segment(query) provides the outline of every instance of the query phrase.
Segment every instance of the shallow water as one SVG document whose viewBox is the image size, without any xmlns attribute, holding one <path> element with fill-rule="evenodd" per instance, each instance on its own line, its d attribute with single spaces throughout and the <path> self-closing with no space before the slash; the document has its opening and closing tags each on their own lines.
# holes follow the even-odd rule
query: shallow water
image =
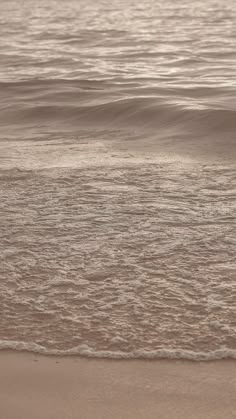
<svg viewBox="0 0 236 419">
<path fill-rule="evenodd" d="M 15 2 L 1 2 L 0 31 L 0 259 L 0 348 L 27 349 L 41 352 L 116 357 L 167 357 L 199 359 L 211 359 L 236 356 L 236 259 L 235 254 L 236 174 L 235 170 L 236 86 L 236 7 L 234 2 L 209 1 L 181 2 L 152 0 L 139 4 L 135 1 L 83 1 Z"/>
</svg>

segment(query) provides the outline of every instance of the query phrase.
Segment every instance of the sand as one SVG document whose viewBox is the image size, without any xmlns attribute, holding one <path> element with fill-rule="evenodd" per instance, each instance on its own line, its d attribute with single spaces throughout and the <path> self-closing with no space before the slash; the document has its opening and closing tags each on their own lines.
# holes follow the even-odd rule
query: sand
<svg viewBox="0 0 236 419">
<path fill-rule="evenodd" d="M 112 360 L 87 359 L 76 357 L 64 358 L 40 356 L 34 354 L 3 351 L 0 355 L 0 419 L 7 419 L 116 419 L 185 419 L 232 419 L 236 418 L 236 361 L 228 361 L 198 362 L 158 360 L 148 361 L 136 360 L 130 361 L 122 360 L 118 361 Z"/>
</svg>

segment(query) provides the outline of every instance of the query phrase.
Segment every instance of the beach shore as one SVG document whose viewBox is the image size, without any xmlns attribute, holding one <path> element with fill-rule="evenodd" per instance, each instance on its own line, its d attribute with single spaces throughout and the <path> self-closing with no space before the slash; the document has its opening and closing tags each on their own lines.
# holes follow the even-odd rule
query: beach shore
<svg viewBox="0 0 236 419">
<path fill-rule="evenodd" d="M 0 355 L 0 369 L 1 373 L 0 388 L 0 417 L 4 419 L 110 419 L 201 419 L 234 419 L 236 415 L 236 362 L 228 360 L 205 362 L 193 362 L 178 360 L 114 360 L 88 359 L 77 357 L 49 357 L 28 353 L 20 353 L 8 351 L 2 351 Z"/>
</svg>

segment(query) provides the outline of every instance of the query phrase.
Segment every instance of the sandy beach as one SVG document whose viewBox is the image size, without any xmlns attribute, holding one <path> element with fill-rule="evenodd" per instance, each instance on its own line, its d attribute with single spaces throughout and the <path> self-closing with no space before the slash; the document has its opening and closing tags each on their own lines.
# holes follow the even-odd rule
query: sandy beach
<svg viewBox="0 0 236 419">
<path fill-rule="evenodd" d="M 48 357 L 25 353 L 17 353 L 5 351 L 0 354 L 0 368 L 1 372 L 0 389 L 0 417 L 4 419 L 78 419 L 106 419 L 110 418 L 119 419 L 179 419 L 185 419 L 234 419 L 236 415 L 236 362 L 227 360 L 210 362 L 170 361 L 166 360 L 148 361 L 137 360 L 133 361 L 86 359 L 78 357 Z"/>
</svg>

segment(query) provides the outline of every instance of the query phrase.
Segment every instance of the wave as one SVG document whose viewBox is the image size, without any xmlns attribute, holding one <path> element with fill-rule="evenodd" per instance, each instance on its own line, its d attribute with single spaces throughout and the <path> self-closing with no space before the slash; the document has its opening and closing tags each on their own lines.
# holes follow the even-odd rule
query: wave
<svg viewBox="0 0 236 419">
<path fill-rule="evenodd" d="M 24 351 L 42 354 L 44 355 L 65 356 L 69 356 L 76 355 L 90 358 L 119 359 L 179 359 L 197 361 L 208 361 L 226 359 L 236 359 L 236 350 L 228 348 L 222 348 L 217 350 L 206 352 L 201 352 L 182 349 L 170 349 L 164 348 L 151 351 L 135 350 L 131 352 L 105 351 L 97 351 L 84 344 L 72 348 L 67 350 L 53 349 L 49 349 L 35 343 L 30 343 L 15 341 L 0 341 L 0 350 L 7 350 Z"/>
<path fill-rule="evenodd" d="M 183 131 L 199 134 L 218 133 L 233 133 L 236 129 L 236 110 L 232 109 L 223 109 L 204 106 L 196 106 L 185 104 L 174 103 L 150 97 L 140 97 L 136 98 L 128 98 L 97 103 L 97 100 L 87 104 L 67 103 L 56 103 L 52 104 L 48 101 L 43 103 L 23 103 L 19 105 L 8 106 L 1 114 L 1 118 L 2 123 L 14 125 L 19 124 L 34 126 L 45 124 L 50 125 L 58 124 L 71 125 L 76 128 L 80 127 L 84 128 L 93 127 L 115 129 L 129 128 L 143 130 L 151 130 L 177 128 Z M 60 102 L 65 102 L 62 97 Z"/>
<path fill-rule="evenodd" d="M 88 135 L 88 144 L 92 145 L 97 141 L 115 144 L 119 147 L 128 146 L 134 150 L 137 143 L 139 150 L 143 147 L 147 150 L 168 153 L 182 154 L 192 156 L 200 155 L 233 160 L 235 156 L 236 109 L 234 97 L 234 90 L 230 91 L 226 88 L 196 88 L 184 86 L 183 88 L 168 85 L 157 87 L 157 83 L 151 79 L 135 79 L 125 80 L 112 78 L 103 80 L 70 80 L 62 79 L 30 80 L 11 83 L 0 83 L 1 94 L 0 105 L 0 123 L 5 133 L 3 140 L 13 139 L 19 141 L 27 136 L 34 140 L 46 136 L 48 144 L 55 133 L 64 139 L 75 137 L 75 142 L 80 142 L 80 133 Z"/>
</svg>

